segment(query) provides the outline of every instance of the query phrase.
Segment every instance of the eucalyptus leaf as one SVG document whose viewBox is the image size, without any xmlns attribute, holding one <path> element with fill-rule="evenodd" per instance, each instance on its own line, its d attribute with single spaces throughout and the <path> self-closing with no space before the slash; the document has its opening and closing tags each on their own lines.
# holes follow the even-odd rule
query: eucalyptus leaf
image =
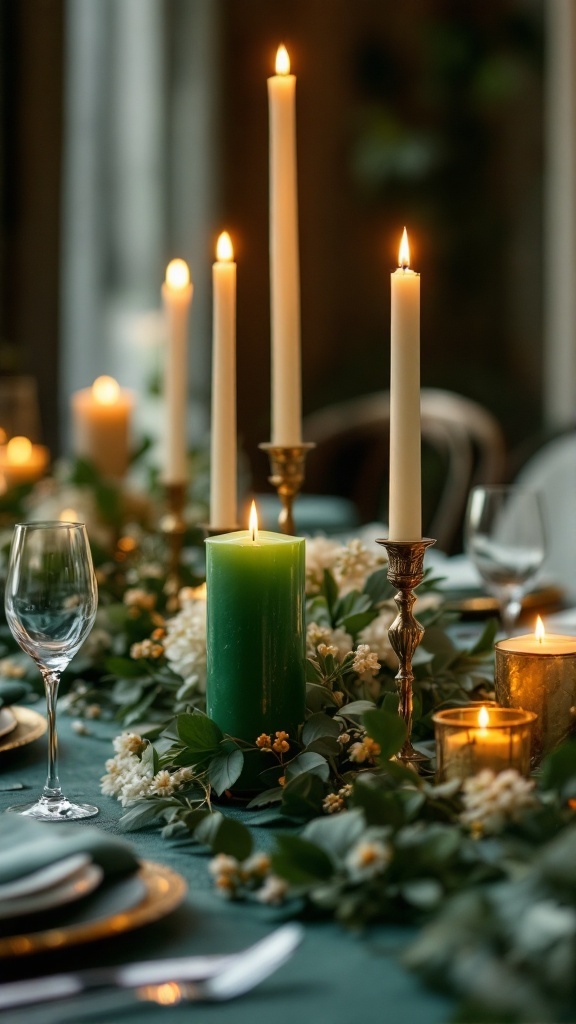
<svg viewBox="0 0 576 1024">
<path fill-rule="evenodd" d="M 334 617 L 334 610 L 338 600 L 338 585 L 337 585 L 333 575 L 327 568 L 323 570 L 322 592 L 326 602 L 327 608 L 332 620 Z"/>
<path fill-rule="evenodd" d="M 326 736 L 337 737 L 341 731 L 339 723 L 332 717 L 320 712 L 312 715 L 305 723 L 302 730 L 302 742 L 305 746 L 317 739 Z"/>
<path fill-rule="evenodd" d="M 208 765 L 208 780 L 218 796 L 232 787 L 241 774 L 244 762 L 244 756 L 241 750 L 236 748 L 231 750 L 222 750 L 212 757 Z"/>
<path fill-rule="evenodd" d="M 249 829 L 240 822 L 225 816 L 220 812 L 215 812 L 202 820 L 194 831 L 194 838 L 199 842 L 209 847 L 213 853 L 224 853 L 242 860 L 248 857 L 252 851 L 252 839 Z"/>
<path fill-rule="evenodd" d="M 317 753 L 304 751 L 286 766 L 285 775 L 287 784 L 303 773 L 316 775 L 324 781 L 328 780 L 330 772 L 326 759 L 321 755 Z"/>
<path fill-rule="evenodd" d="M 283 790 L 282 805 L 282 812 L 289 817 L 302 820 L 308 820 L 321 814 L 323 800 L 325 792 L 325 785 L 318 775 L 307 772 L 297 776 L 285 784 Z"/>
<path fill-rule="evenodd" d="M 180 740 L 195 752 L 205 752 L 215 749 L 223 739 L 223 735 L 216 723 L 206 716 L 197 712 L 192 713 L 182 713 L 177 716 L 176 724 Z"/>
<path fill-rule="evenodd" d="M 363 723 L 369 736 L 378 743 L 381 749 L 380 759 L 384 762 L 399 752 L 406 737 L 406 727 L 401 717 L 384 710 L 372 710 L 364 713 L 363 718 Z"/>
<path fill-rule="evenodd" d="M 279 835 L 277 839 L 278 850 L 272 854 L 272 867 L 274 871 L 292 884 L 297 886 L 308 885 L 329 879 L 332 875 L 334 870 L 333 862 L 326 852 L 317 845 L 299 836 L 291 835 Z"/>
<path fill-rule="evenodd" d="M 388 580 L 387 573 L 387 568 L 382 568 L 377 570 L 368 577 L 363 588 L 363 593 L 368 596 L 374 607 L 392 599 L 395 593 L 395 589 Z"/>
<path fill-rule="evenodd" d="M 355 809 L 327 817 L 315 819 L 307 824 L 302 833 L 302 837 L 323 848 L 330 857 L 343 860 L 349 851 L 361 838 L 366 828 L 366 818 L 360 809 Z"/>
<path fill-rule="evenodd" d="M 340 715 L 350 717 L 356 717 L 360 718 L 367 711 L 375 710 L 376 706 L 373 701 L 365 700 L 357 700 L 345 705 L 338 714 Z"/>
<path fill-rule="evenodd" d="M 131 659 L 119 657 L 107 657 L 104 662 L 105 669 L 119 680 L 126 679 L 137 679 L 147 675 L 147 672 L 143 669 L 142 664 Z"/>
<path fill-rule="evenodd" d="M 324 707 L 338 707 L 337 703 L 332 693 L 326 686 L 309 682 L 306 683 L 306 705 L 309 710 L 314 713 L 320 712 Z"/>
<path fill-rule="evenodd" d="M 313 752 L 328 758 L 335 758 L 340 755 L 342 748 L 339 742 L 334 737 L 324 736 L 317 739 L 308 744 L 306 748 L 306 752 Z"/>
<path fill-rule="evenodd" d="M 123 815 L 119 821 L 120 828 L 125 831 L 129 831 L 136 830 L 152 823 L 162 816 L 165 810 L 173 805 L 174 801 L 167 799 L 143 799 L 135 802 Z"/>
</svg>

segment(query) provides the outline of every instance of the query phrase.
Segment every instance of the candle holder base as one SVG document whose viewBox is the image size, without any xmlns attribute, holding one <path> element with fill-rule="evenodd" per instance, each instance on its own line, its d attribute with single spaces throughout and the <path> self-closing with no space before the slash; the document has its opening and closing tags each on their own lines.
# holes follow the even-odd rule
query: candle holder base
<svg viewBox="0 0 576 1024">
<path fill-rule="evenodd" d="M 267 442 L 259 444 L 259 448 L 268 453 L 271 470 L 269 482 L 275 487 L 282 506 L 278 520 L 280 531 L 286 535 L 295 536 L 295 531 L 293 512 L 293 504 L 300 491 L 305 478 L 304 466 L 307 454 L 316 447 L 314 443 L 303 443 L 299 445 L 287 446 L 282 446 Z"/>
<path fill-rule="evenodd" d="M 181 558 L 186 526 L 184 515 L 186 492 L 186 483 L 171 483 L 165 485 L 165 498 L 166 510 L 159 523 L 160 531 L 166 539 L 168 551 L 168 568 L 165 586 L 167 592 L 176 592 L 181 586 Z"/>
<path fill-rule="evenodd" d="M 435 543 L 434 539 L 425 538 L 412 542 L 403 542 L 380 539 L 375 541 L 386 549 L 388 556 L 388 580 L 398 589 L 394 599 L 399 611 L 388 631 L 391 645 L 399 661 L 399 670 L 396 676 L 399 693 L 399 713 L 406 725 L 407 733 L 404 743 L 397 756 L 400 761 L 417 769 L 428 759 L 413 748 L 411 738 L 413 706 L 413 683 L 412 660 L 415 652 L 423 637 L 424 629 L 414 616 L 412 610 L 416 597 L 413 590 L 422 582 L 424 575 L 424 558 L 427 548 Z"/>
</svg>

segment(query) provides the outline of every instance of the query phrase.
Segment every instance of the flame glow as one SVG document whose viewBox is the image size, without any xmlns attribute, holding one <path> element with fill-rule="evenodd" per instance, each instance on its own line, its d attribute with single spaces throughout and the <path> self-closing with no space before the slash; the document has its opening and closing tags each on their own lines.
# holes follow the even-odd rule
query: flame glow
<svg viewBox="0 0 576 1024">
<path fill-rule="evenodd" d="M 545 628 L 542 619 L 538 615 L 535 628 L 535 636 L 539 643 L 542 643 L 545 638 L 546 634 Z"/>
<path fill-rule="evenodd" d="M 78 522 L 78 515 L 77 511 L 73 508 L 64 508 L 60 513 L 58 517 L 59 521 L 69 523 L 73 523 Z"/>
<path fill-rule="evenodd" d="M 406 227 L 404 228 L 399 249 L 398 264 L 403 269 L 409 268 L 410 264 L 410 255 L 408 237 Z"/>
<path fill-rule="evenodd" d="M 171 288 L 177 290 L 187 288 L 190 283 L 190 273 L 188 265 L 184 260 L 179 258 L 171 260 L 166 269 L 166 284 Z"/>
<path fill-rule="evenodd" d="M 253 543 L 258 543 L 258 518 L 256 506 L 254 501 L 252 501 L 250 512 L 249 523 L 249 529 L 251 537 Z"/>
<path fill-rule="evenodd" d="M 284 76 L 290 74 L 290 59 L 286 48 L 282 43 L 278 48 L 276 57 L 275 70 L 277 75 L 282 75 Z"/>
<path fill-rule="evenodd" d="M 32 453 L 32 443 L 28 438 L 21 436 L 14 436 L 8 443 L 6 449 L 8 462 L 14 465 L 22 465 L 28 462 Z"/>
<path fill-rule="evenodd" d="M 120 388 L 118 383 L 114 378 L 104 375 L 97 378 L 92 385 L 92 393 L 95 401 L 101 405 L 112 405 L 117 401 L 120 393 Z"/>
<path fill-rule="evenodd" d="M 216 253 L 216 257 L 218 261 L 228 262 L 233 260 L 234 252 L 229 232 L 225 231 L 220 234 L 217 242 Z"/>
<path fill-rule="evenodd" d="M 478 725 L 482 728 L 486 728 L 489 724 L 489 714 L 487 708 L 484 706 L 479 709 L 478 715 Z"/>
</svg>

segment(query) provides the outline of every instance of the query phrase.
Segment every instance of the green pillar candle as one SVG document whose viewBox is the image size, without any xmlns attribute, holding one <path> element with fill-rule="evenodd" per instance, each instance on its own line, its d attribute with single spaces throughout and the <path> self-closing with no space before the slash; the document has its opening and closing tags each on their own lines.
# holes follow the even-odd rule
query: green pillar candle
<svg viewBox="0 0 576 1024">
<path fill-rule="evenodd" d="M 305 703 L 305 543 L 303 539 L 258 530 L 236 532 L 207 539 L 207 712 L 226 734 L 254 743 L 259 734 L 285 730 L 293 737 L 304 719 Z M 270 766 L 259 753 L 259 772 Z"/>
</svg>

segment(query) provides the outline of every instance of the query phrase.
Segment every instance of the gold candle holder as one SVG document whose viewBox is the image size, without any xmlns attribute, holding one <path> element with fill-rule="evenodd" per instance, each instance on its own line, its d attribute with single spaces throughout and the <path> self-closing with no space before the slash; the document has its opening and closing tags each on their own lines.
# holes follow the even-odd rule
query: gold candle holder
<svg viewBox="0 0 576 1024">
<path fill-rule="evenodd" d="M 496 773 L 512 767 L 527 777 L 530 770 L 530 750 L 532 731 L 537 716 L 531 712 L 490 705 L 473 705 L 439 711 L 433 715 L 435 727 L 438 781 L 466 778 L 488 768 Z"/>
<path fill-rule="evenodd" d="M 160 530 L 166 540 L 169 554 L 167 575 L 165 587 L 167 591 L 176 592 L 179 588 L 181 580 L 181 558 L 186 525 L 184 517 L 184 512 L 186 493 L 186 483 L 166 483 L 165 488 L 165 500 L 166 510 L 160 521 Z"/>
<path fill-rule="evenodd" d="M 278 520 L 280 531 L 286 535 L 295 536 L 295 530 L 293 514 L 293 504 L 300 491 L 305 478 L 304 466 L 307 453 L 316 447 L 314 443 L 303 443 L 299 445 L 287 446 L 282 446 L 271 443 L 260 443 L 259 448 L 268 453 L 271 470 L 269 481 L 276 489 L 282 505 Z"/>
<path fill-rule="evenodd" d="M 413 685 L 412 659 L 424 633 L 424 628 L 414 617 L 412 610 L 416 597 L 413 591 L 422 581 L 424 574 L 423 563 L 426 549 L 435 543 L 434 539 L 425 538 L 412 542 L 400 542 L 383 539 L 375 541 L 386 548 L 388 556 L 388 580 L 398 589 L 394 599 L 399 611 L 388 631 L 391 645 L 399 661 L 399 670 L 396 676 L 400 697 L 399 712 L 407 727 L 407 737 L 397 757 L 405 763 L 416 764 L 427 759 L 413 748 L 411 739 L 413 704 Z"/>
<path fill-rule="evenodd" d="M 549 650 L 550 639 L 542 643 L 540 650 L 526 651 L 515 649 L 522 646 L 521 641 L 525 639 L 521 637 L 502 641 L 495 645 L 495 691 L 498 702 L 504 706 L 534 712 L 537 718 L 532 737 L 531 755 L 533 768 L 538 766 L 542 758 L 576 731 L 576 638 L 565 637 L 565 650 Z"/>
</svg>

